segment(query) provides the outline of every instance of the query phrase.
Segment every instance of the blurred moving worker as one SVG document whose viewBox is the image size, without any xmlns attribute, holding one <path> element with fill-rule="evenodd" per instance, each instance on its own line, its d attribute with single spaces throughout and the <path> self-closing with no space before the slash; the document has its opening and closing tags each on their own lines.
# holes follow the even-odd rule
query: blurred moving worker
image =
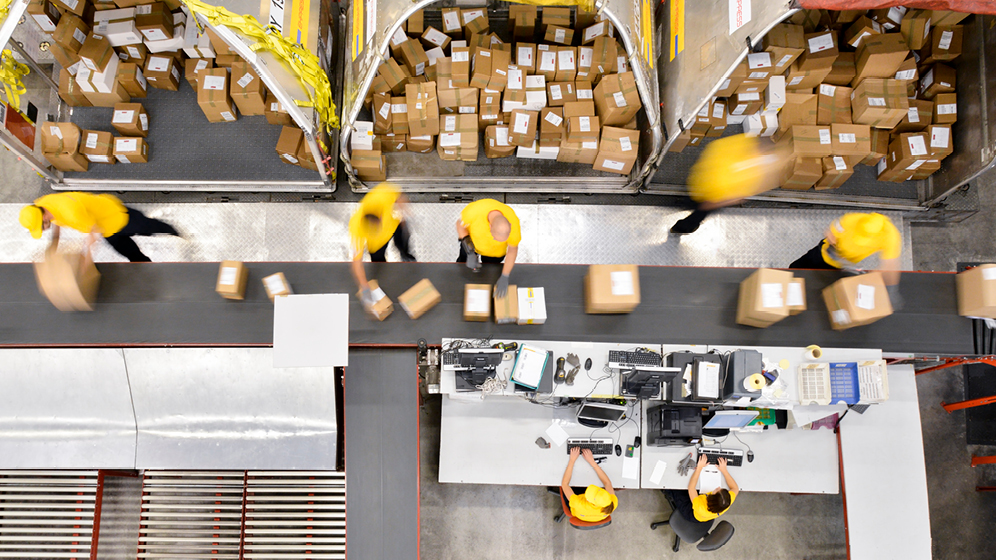
<svg viewBox="0 0 996 560">
<path fill-rule="evenodd" d="M 722 474 L 729 489 L 719 487 L 704 493 L 699 493 L 697 487 L 701 472 L 709 460 L 703 453 L 699 458 L 694 472 L 691 477 L 686 491 L 667 489 L 665 493 L 686 520 L 692 522 L 707 522 L 715 519 L 726 512 L 735 500 L 740 490 L 737 484 L 727 469 L 727 462 L 725 458 L 718 458 L 718 470 Z"/>
<path fill-rule="evenodd" d="M 413 262 L 417 259 L 410 253 L 410 236 L 403 213 L 407 204 L 407 198 L 394 186 L 388 183 L 381 183 L 364 196 L 349 223 L 352 257 L 352 272 L 360 289 L 363 302 L 370 305 L 374 303 L 364 268 L 363 257 L 368 251 L 372 262 L 386 262 L 386 253 L 388 244 L 392 239 L 404 262 Z"/>
<path fill-rule="evenodd" d="M 564 473 L 560 490 L 567 501 L 572 516 L 586 522 L 597 522 L 601 521 L 610 515 L 618 505 L 618 499 L 614 491 L 610 480 L 595 460 L 590 449 L 581 450 L 577 446 L 570 449 L 570 457 Z M 604 488 L 594 485 L 590 485 L 585 489 L 573 489 L 570 485 L 574 465 L 579 455 L 584 457 L 594 470 Z"/>
<path fill-rule="evenodd" d="M 132 236 L 150 236 L 156 234 L 180 235 L 174 227 L 162 221 L 148 217 L 138 210 L 124 206 L 118 198 L 108 194 L 95 194 L 80 192 L 65 192 L 42 196 L 21 210 L 19 218 L 21 225 L 28 229 L 36 240 L 41 238 L 42 232 L 51 228 L 53 233 L 50 250 L 57 249 L 60 236 L 60 226 L 67 227 L 88 235 L 85 242 L 87 251 L 100 235 L 120 254 L 132 262 L 151 262 L 150 258 L 142 253 Z"/>
<path fill-rule="evenodd" d="M 516 214 L 510 207 L 493 199 L 484 198 L 473 202 L 465 207 L 456 223 L 456 228 L 460 245 L 460 250 L 457 262 L 465 262 L 468 268 L 477 271 L 482 263 L 504 263 L 501 276 L 495 287 L 495 296 L 504 297 L 507 291 L 510 274 L 514 266 L 521 237 L 520 224 Z"/>
<path fill-rule="evenodd" d="M 876 253 L 880 253 L 880 268 L 886 287 L 897 286 L 900 278 L 900 261 L 902 241 L 899 231 L 887 217 L 879 213 L 847 213 L 831 224 L 822 240 L 803 256 L 790 264 L 789 268 L 798 269 L 832 269 L 857 270 L 857 264 Z M 898 296 L 894 289 L 890 289 L 890 296 Z"/>
<path fill-rule="evenodd" d="M 695 232 L 707 216 L 717 209 L 739 203 L 745 198 L 778 187 L 785 159 L 778 154 L 775 147 L 769 142 L 740 134 L 715 140 L 708 144 L 691 170 L 688 179 L 689 196 L 698 205 L 691 214 L 675 223 L 670 230 L 671 234 L 683 235 Z"/>
</svg>

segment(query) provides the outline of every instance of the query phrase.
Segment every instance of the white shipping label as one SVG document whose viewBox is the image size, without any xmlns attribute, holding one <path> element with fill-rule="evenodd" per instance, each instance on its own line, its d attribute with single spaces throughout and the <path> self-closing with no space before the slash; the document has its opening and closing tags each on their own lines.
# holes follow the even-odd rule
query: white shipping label
<svg viewBox="0 0 996 560">
<path fill-rule="evenodd" d="M 115 154 L 115 159 L 120 163 L 124 163 L 129 164 L 131 163 L 127 156 L 119 154 Z"/>
<path fill-rule="evenodd" d="M 439 135 L 439 142 L 440 146 L 445 147 L 459 147 L 461 143 L 461 134 L 452 132 L 444 132 Z"/>
<path fill-rule="evenodd" d="M 141 54 L 140 52 L 136 47 L 132 46 L 127 46 L 126 48 L 128 52 L 129 57 L 132 58 L 136 59 L 141 58 Z"/>
<path fill-rule="evenodd" d="M 443 22 L 444 30 L 448 31 L 452 31 L 459 30 L 461 26 L 460 24 L 459 15 L 457 12 L 449 12 L 443 14 Z"/>
<path fill-rule="evenodd" d="M 550 85 L 550 93 L 551 99 L 556 100 L 561 100 L 563 96 L 562 97 L 561 86 L 559 85 Z"/>
<path fill-rule="evenodd" d="M 946 88 L 948 88 L 953 87 L 948 82 L 942 81 L 937 82 L 942 86 Z"/>
<path fill-rule="evenodd" d="M 590 117 L 586 116 L 580 116 L 579 119 L 579 128 L 581 132 L 590 132 L 591 129 L 590 124 Z"/>
<path fill-rule="evenodd" d="M 556 71 L 557 54 L 554 52 L 543 52 L 540 57 L 539 71 Z"/>
<path fill-rule="evenodd" d="M 419 62 L 415 67 L 415 74 L 416 76 L 423 75 L 424 73 L 425 66 L 425 62 Z"/>
<path fill-rule="evenodd" d="M 399 46 L 408 40 L 407 36 L 402 28 L 399 28 L 394 34 L 391 39 L 391 46 Z"/>
<path fill-rule="evenodd" d="M 927 155 L 928 152 L 926 146 L 923 136 L 915 136 L 908 138 L 910 154 L 914 156 Z"/>
<path fill-rule="evenodd" d="M 996 280 L 996 267 L 987 267 L 982 269 L 982 276 L 983 280 Z"/>
<path fill-rule="evenodd" d="M 884 157 L 878 162 L 877 167 L 877 173 L 880 175 L 884 172 L 887 166 L 887 159 Z"/>
<path fill-rule="evenodd" d="M 285 291 L 285 287 L 283 282 L 280 276 L 275 274 L 275 275 L 268 276 L 263 279 L 267 289 L 270 294 L 276 294 Z"/>
<path fill-rule="evenodd" d="M 589 141 L 585 142 L 582 142 L 582 149 L 589 149 L 593 150 L 597 149 L 598 144 L 594 141 Z"/>
<path fill-rule="evenodd" d="M 700 117 L 706 117 L 705 122 L 708 122 L 709 110 L 709 105 L 707 104 L 702 107 L 698 113 L 699 118 Z"/>
<path fill-rule="evenodd" d="M 452 132 L 456 130 L 457 120 L 457 116 L 444 116 L 444 132 Z"/>
<path fill-rule="evenodd" d="M 932 67 L 928 72 L 921 80 L 921 87 L 924 91 L 931 85 L 933 84 L 933 73 L 934 71 Z"/>
<path fill-rule="evenodd" d="M 875 288 L 876 287 L 862 284 L 858 284 L 856 292 L 856 300 L 855 305 L 859 308 L 869 310 L 873 310 L 875 307 Z"/>
<path fill-rule="evenodd" d="M 529 47 L 519 47 L 517 50 L 517 64 L 523 66 L 533 66 L 533 49 Z"/>
<path fill-rule="evenodd" d="M 584 90 L 579 89 L 577 92 L 577 100 L 593 99 L 593 91 L 590 89 L 582 89 Z"/>
<path fill-rule="evenodd" d="M 458 108 L 458 112 L 461 114 L 472 114 L 476 113 L 476 107 L 472 106 L 462 106 Z"/>
<path fill-rule="evenodd" d="M 444 44 L 448 38 L 445 34 L 433 28 L 431 28 L 426 31 L 425 38 L 431 43 L 436 45 L 440 47 Z"/>
<path fill-rule="evenodd" d="M 747 104 L 740 104 L 736 106 L 736 108 L 730 113 L 733 115 L 740 115 L 744 113 L 747 107 Z"/>
<path fill-rule="evenodd" d="M 397 114 L 407 114 L 407 104 L 403 103 L 397 104 L 392 104 L 392 113 Z M 270 108 L 274 111 L 275 109 Z"/>
<path fill-rule="evenodd" d="M 513 127 L 513 132 L 517 134 L 526 134 L 528 131 L 530 118 L 529 120 L 529 115 L 523 113 L 517 113 L 514 120 Z"/>
<path fill-rule="evenodd" d="M 559 70 L 575 70 L 575 54 L 573 50 L 565 50 L 563 51 L 558 51 L 558 66 Z"/>
<path fill-rule="evenodd" d="M 421 102 L 417 102 L 415 103 L 415 107 L 417 110 L 421 110 L 423 107 L 422 103 Z"/>
<path fill-rule="evenodd" d="M 924 31 L 922 39 L 926 40 L 930 33 L 931 28 L 932 18 L 928 18 L 928 19 L 924 27 Z"/>
<path fill-rule="evenodd" d="M 761 299 L 762 307 L 767 308 L 776 308 L 785 306 L 783 295 L 783 285 L 780 283 L 761 283 Z"/>
<path fill-rule="evenodd" d="M 763 79 L 768 77 L 769 73 L 770 72 L 752 72 L 749 76 L 750 79 Z"/>
<path fill-rule="evenodd" d="M 163 41 L 170 39 L 161 29 L 155 28 L 157 29 L 145 29 L 141 31 L 148 41 Z"/>
<path fill-rule="evenodd" d="M 627 105 L 626 98 L 622 92 L 613 92 L 613 98 L 617 108 L 626 107 Z"/>
<path fill-rule="evenodd" d="M 135 110 L 115 110 L 113 113 L 112 124 L 131 123 L 134 118 Z"/>
<path fill-rule="evenodd" d="M 390 103 L 383 103 L 378 113 L 382 119 L 387 119 L 391 112 L 391 107 Z"/>
<path fill-rule="evenodd" d="M 937 148 L 946 149 L 949 144 L 950 129 L 946 127 L 933 127 L 933 130 L 931 138 L 931 148 Z"/>
<path fill-rule="evenodd" d="M 815 53 L 830 49 L 834 47 L 833 37 L 832 33 L 827 33 L 814 37 L 813 37 L 808 40 L 809 49 L 810 53 Z"/>
<path fill-rule="evenodd" d="M 247 87 L 249 83 L 253 82 L 254 76 L 250 73 L 246 73 L 237 81 L 237 85 L 243 89 Z"/>
<path fill-rule="evenodd" d="M 895 24 L 899 24 L 906 13 L 907 9 L 904 7 L 893 7 L 889 9 L 888 15 L 888 19 Z"/>
<path fill-rule="evenodd" d="M 147 65 L 148 71 L 159 72 L 165 72 L 169 69 L 170 60 L 169 58 L 154 56 L 149 58 Z"/>
<path fill-rule="evenodd" d="M 617 73 L 624 73 L 628 71 L 627 64 L 627 60 L 625 56 L 617 56 Z"/>
<path fill-rule="evenodd" d="M 928 160 L 916 160 L 910 165 L 905 169 L 910 170 L 915 170 L 917 169 L 927 161 Z"/>
<path fill-rule="evenodd" d="M 856 48 L 860 47 L 862 41 L 866 37 L 870 36 L 872 33 L 865 31 L 858 36 L 852 39 L 851 45 Z"/>
<path fill-rule="evenodd" d="M 115 141 L 115 152 L 132 152 L 137 151 L 137 146 L 138 140 L 134 138 L 117 138 Z"/>
<path fill-rule="evenodd" d="M 583 42 L 587 43 L 605 32 L 604 30 L 605 22 L 601 22 L 585 29 L 584 33 Z"/>
<path fill-rule="evenodd" d="M 792 59 L 794 55 L 788 54 L 786 55 L 785 55 L 780 59 L 776 65 L 776 67 L 782 67 L 789 63 Z M 726 86 L 720 89 L 725 89 Z"/>
<path fill-rule="evenodd" d="M 619 139 L 620 143 L 621 151 L 626 152 L 632 150 L 632 144 L 631 140 L 627 137 L 623 137 Z"/>
<path fill-rule="evenodd" d="M 939 40 L 938 44 L 938 48 L 942 50 L 947 50 L 950 48 L 953 37 L 953 31 L 943 31 Z"/>
<path fill-rule="evenodd" d="M 469 62 L 469 52 L 465 51 L 458 51 L 452 53 L 452 62 Z"/>
<path fill-rule="evenodd" d="M 236 280 L 237 276 L 237 268 L 233 267 L 222 267 L 221 272 L 219 276 L 219 285 L 235 285 Z"/>
<path fill-rule="evenodd" d="M 906 70 L 898 71 L 895 76 L 895 80 L 911 80 L 915 78 L 916 73 L 916 69 L 910 69 Z"/>
<path fill-rule="evenodd" d="M 725 117 L 725 104 L 719 103 L 713 104 L 712 117 L 717 119 Z"/>
<path fill-rule="evenodd" d="M 621 171 L 625 166 L 624 162 L 607 159 L 603 161 L 603 167 L 610 169 L 616 170 L 617 171 Z"/>
<path fill-rule="evenodd" d="M 80 62 L 76 62 L 68 68 L 67 69 L 67 70 L 71 76 L 76 76 L 77 73 L 79 68 Z"/>
<path fill-rule="evenodd" d="M 507 127 L 496 127 L 495 132 L 497 145 L 502 146 L 509 146 L 508 136 L 509 132 Z"/>
<path fill-rule="evenodd" d="M 738 101 L 760 101 L 760 93 L 743 93 L 738 95 Z"/>
<path fill-rule="evenodd" d="M 92 162 L 105 163 L 109 163 L 110 160 L 108 156 L 104 155 L 99 155 L 87 154 L 88 160 Z"/>
<path fill-rule="evenodd" d="M 839 143 L 847 143 L 851 144 L 856 143 L 856 135 L 853 133 L 838 133 L 838 139 Z"/>
<path fill-rule="evenodd" d="M 731 81 L 730 79 L 725 79 L 721 86 L 720 90 L 724 90 L 730 87 Z"/>
<path fill-rule="evenodd" d="M 747 55 L 748 67 L 751 69 L 767 68 L 771 67 L 771 55 L 767 52 L 763 52 L 761 53 L 752 53 Z"/>
<path fill-rule="evenodd" d="M 804 303 L 804 297 L 801 284 L 797 282 L 792 282 L 788 284 L 788 290 L 786 300 L 786 305 L 791 306 L 802 306 Z"/>
<path fill-rule="evenodd" d="M 550 123 L 554 126 L 559 127 L 563 121 L 563 118 L 555 113 L 549 112 L 546 116 L 544 120 Z"/>
<path fill-rule="evenodd" d="M 471 289 L 466 291 L 466 310 L 471 313 L 488 313 L 490 310 L 490 297 L 491 295 L 488 290 Z"/>
<path fill-rule="evenodd" d="M 204 76 L 203 83 L 203 89 L 208 90 L 224 90 L 225 88 L 226 76 Z"/>
<path fill-rule="evenodd" d="M 77 42 L 82 43 L 86 40 L 86 34 L 81 31 L 79 28 L 73 30 L 73 37 Z"/>
<path fill-rule="evenodd" d="M 578 53 L 579 61 L 579 68 L 590 68 L 592 63 L 593 57 L 593 49 L 589 47 L 579 47 Z"/>
<path fill-rule="evenodd" d="M 911 123 L 916 123 L 920 122 L 918 108 L 911 106 L 908 110 L 907 120 Z"/>
<path fill-rule="evenodd" d="M 820 86 L 820 94 L 833 97 L 835 95 L 836 87 L 832 85 L 822 84 Z"/>
<path fill-rule="evenodd" d="M 886 107 L 886 102 L 885 98 L 873 97 L 868 97 L 868 105 L 875 107 Z"/>
<path fill-rule="evenodd" d="M 136 68 L 136 78 L 140 86 L 143 91 L 147 90 L 147 81 L 143 74 L 141 70 Z"/>
<path fill-rule="evenodd" d="M 144 15 L 151 14 L 151 10 L 152 6 L 150 5 L 140 5 L 135 7 L 135 11 L 136 15 Z"/>
<path fill-rule="evenodd" d="M 484 17 L 484 12 L 480 9 L 476 9 L 474 10 L 465 10 L 462 12 L 463 18 L 463 24 L 466 25 L 475 19 L 479 17 Z"/>
<path fill-rule="evenodd" d="M 788 85 L 793 86 L 798 84 L 802 82 L 804 78 L 804 76 L 797 76 L 793 78 L 792 79 Z"/>
<path fill-rule="evenodd" d="M 523 70 L 517 68 L 509 67 L 508 72 L 507 89 L 523 89 Z"/>
<path fill-rule="evenodd" d="M 494 98 L 490 96 L 489 96 L 484 99 L 486 99 L 485 104 L 489 105 L 493 103 L 493 100 Z"/>
<path fill-rule="evenodd" d="M 951 114 L 957 114 L 957 108 L 956 104 L 940 104 L 936 106 L 936 113 L 940 115 Z"/>
<path fill-rule="evenodd" d="M 629 296 L 635 294 L 633 275 L 630 271 L 615 271 L 610 272 L 611 294 L 615 296 Z"/>
<path fill-rule="evenodd" d="M 482 55 L 481 56 L 490 58 L 491 56 L 491 52 L 488 50 L 483 50 L 478 53 L 478 54 Z"/>
<path fill-rule="evenodd" d="M 851 322 L 849 314 L 845 309 L 840 309 L 832 312 L 831 315 L 833 323 L 840 325 L 845 325 Z"/>
<path fill-rule="evenodd" d="M 232 112 L 226 111 L 225 112 L 221 112 L 220 115 L 225 121 L 232 121 L 236 120 L 236 118 Z"/>
<path fill-rule="evenodd" d="M 85 145 L 86 149 L 96 149 L 98 139 L 98 135 L 94 133 L 88 133 Z"/>
<path fill-rule="evenodd" d="M 554 42 L 559 43 L 564 43 L 565 41 L 565 30 L 563 29 L 556 29 L 555 31 L 555 35 Z"/>
<path fill-rule="evenodd" d="M 171 70 L 172 75 L 175 80 L 179 81 L 179 72 L 177 67 L 173 66 Z"/>
<path fill-rule="evenodd" d="M 143 131 L 148 131 L 148 118 L 147 114 L 143 113 L 140 113 L 139 116 L 140 126 Z"/>
<path fill-rule="evenodd" d="M 832 159 L 834 163 L 836 171 L 842 171 L 847 169 L 847 165 L 845 161 L 842 157 L 838 156 L 834 156 Z"/>
<path fill-rule="evenodd" d="M 820 144 L 831 144 L 831 133 L 829 129 L 819 129 L 819 136 Z"/>
</svg>

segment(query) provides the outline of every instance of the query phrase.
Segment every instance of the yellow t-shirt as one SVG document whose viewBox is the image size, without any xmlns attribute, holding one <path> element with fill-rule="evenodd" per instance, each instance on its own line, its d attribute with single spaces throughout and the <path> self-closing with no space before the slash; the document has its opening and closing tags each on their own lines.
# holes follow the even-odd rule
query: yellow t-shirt
<svg viewBox="0 0 996 560">
<path fill-rule="evenodd" d="M 53 215 L 53 221 L 61 227 L 67 227 L 85 233 L 90 233 L 94 226 L 99 227 L 103 237 L 109 237 L 118 232 L 128 223 L 127 210 L 120 200 L 110 194 L 93 194 L 81 192 L 66 192 L 46 195 L 35 200 L 34 204 L 47 210 Z"/>
<path fill-rule="evenodd" d="M 467 205 L 461 213 L 461 221 L 468 230 L 472 242 L 480 255 L 490 257 L 504 257 L 509 246 L 517 247 L 521 240 L 520 223 L 514 211 L 508 206 L 493 199 L 484 198 L 473 202 Z M 505 242 L 499 242 L 492 236 L 488 219 L 488 214 L 496 209 L 510 222 L 510 232 L 508 238 Z"/>
<path fill-rule="evenodd" d="M 611 514 L 602 513 L 601 508 L 590 503 L 583 494 L 576 494 L 569 498 L 568 502 L 570 510 L 572 516 L 587 522 L 598 522 L 603 520 Z M 618 497 L 614 494 L 609 494 L 613 507 L 613 511 L 618 505 Z"/>
<path fill-rule="evenodd" d="M 901 254 L 902 240 L 898 230 L 887 217 L 882 216 L 884 223 L 881 232 L 871 237 L 867 236 L 861 230 L 861 223 L 871 214 L 859 213 L 850 213 L 843 216 L 831 225 L 831 231 L 836 238 L 835 250 L 840 257 L 852 263 L 857 263 L 881 251 L 881 259 L 897 259 Z M 841 263 L 831 257 L 828 251 L 828 244 L 824 242 L 821 252 L 826 263 L 842 269 L 847 263 Z"/>
<path fill-rule="evenodd" d="M 699 494 L 692 502 L 693 512 L 696 519 L 701 522 L 705 522 L 715 519 L 726 512 L 729 508 L 717 514 L 710 512 L 707 508 L 707 494 Z M 731 507 L 734 502 L 738 492 L 730 492 L 730 501 Z"/>
<path fill-rule="evenodd" d="M 400 222 L 400 218 L 395 212 L 395 205 L 400 193 L 394 186 L 387 183 L 382 183 L 367 193 L 361 201 L 359 207 L 350 220 L 349 227 L 354 260 L 362 259 L 364 250 L 375 252 L 385 246 L 393 236 Z M 381 224 L 379 231 L 369 231 L 364 215 L 372 214 L 380 218 Z"/>
<path fill-rule="evenodd" d="M 696 202 L 719 202 L 738 199 L 757 194 L 773 186 L 764 184 L 764 179 L 769 159 L 762 154 L 757 139 L 740 135 L 716 139 L 706 146 L 697 162 L 693 165 L 688 178 L 689 196 Z"/>
</svg>

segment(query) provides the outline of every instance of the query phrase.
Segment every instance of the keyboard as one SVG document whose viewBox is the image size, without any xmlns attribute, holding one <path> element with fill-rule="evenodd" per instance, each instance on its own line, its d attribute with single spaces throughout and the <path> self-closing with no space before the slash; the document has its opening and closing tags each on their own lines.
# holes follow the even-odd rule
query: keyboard
<svg viewBox="0 0 996 560">
<path fill-rule="evenodd" d="M 612 438 L 568 438 L 566 447 L 568 455 L 573 447 L 579 447 L 583 450 L 590 449 L 594 455 L 610 455 L 614 453 L 614 446 Z"/>
<path fill-rule="evenodd" d="M 742 466 L 745 453 L 741 450 L 730 449 L 710 448 L 703 447 L 698 449 L 698 454 L 707 456 L 709 464 L 717 464 L 720 457 L 726 458 L 728 466 Z"/>
<path fill-rule="evenodd" d="M 451 351 L 442 353 L 442 370 L 454 370 L 459 365 L 460 361 L 459 357 L 456 351 Z"/>
<path fill-rule="evenodd" d="M 610 350 L 608 359 L 610 368 L 615 369 L 620 369 L 643 366 L 658 367 L 662 367 L 662 355 L 653 352 L 639 351 L 631 352 Z"/>
</svg>

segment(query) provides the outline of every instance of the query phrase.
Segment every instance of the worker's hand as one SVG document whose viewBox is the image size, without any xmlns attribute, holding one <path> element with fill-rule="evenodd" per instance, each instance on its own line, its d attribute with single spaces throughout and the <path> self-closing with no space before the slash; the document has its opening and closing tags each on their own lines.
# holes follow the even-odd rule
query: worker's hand
<svg viewBox="0 0 996 560">
<path fill-rule="evenodd" d="M 574 462 L 579 457 L 580 453 L 580 448 L 578 447 L 572 447 L 570 450 L 570 462 Z"/>
<path fill-rule="evenodd" d="M 719 471 L 722 473 L 726 474 L 727 472 L 727 462 L 726 458 L 722 457 L 720 457 L 717 461 Z"/>
<path fill-rule="evenodd" d="M 367 287 L 362 290 L 361 295 L 361 301 L 365 307 L 372 307 L 376 302 L 374 299 L 371 289 Z"/>
<path fill-rule="evenodd" d="M 476 252 L 476 249 L 469 235 L 467 235 L 459 239 L 464 251 L 468 254 Z"/>
<path fill-rule="evenodd" d="M 92 232 L 85 237 L 84 241 L 84 245 L 85 249 L 89 250 L 96 240 L 96 237 Z"/>
<path fill-rule="evenodd" d="M 507 293 L 509 282 L 509 278 L 507 274 L 503 274 L 499 279 L 495 286 L 494 293 L 495 298 L 504 298 Z"/>
<path fill-rule="evenodd" d="M 899 284 L 885 286 L 893 309 L 894 310 L 900 310 L 903 306 L 903 299 L 899 291 Z"/>
<path fill-rule="evenodd" d="M 700 454 L 697 461 L 696 470 L 699 471 L 703 469 L 708 463 L 708 457 L 704 454 Z"/>
<path fill-rule="evenodd" d="M 596 465 L 593 454 L 591 450 L 586 448 L 582 451 L 582 455 L 586 461 L 593 465 Z"/>
</svg>

